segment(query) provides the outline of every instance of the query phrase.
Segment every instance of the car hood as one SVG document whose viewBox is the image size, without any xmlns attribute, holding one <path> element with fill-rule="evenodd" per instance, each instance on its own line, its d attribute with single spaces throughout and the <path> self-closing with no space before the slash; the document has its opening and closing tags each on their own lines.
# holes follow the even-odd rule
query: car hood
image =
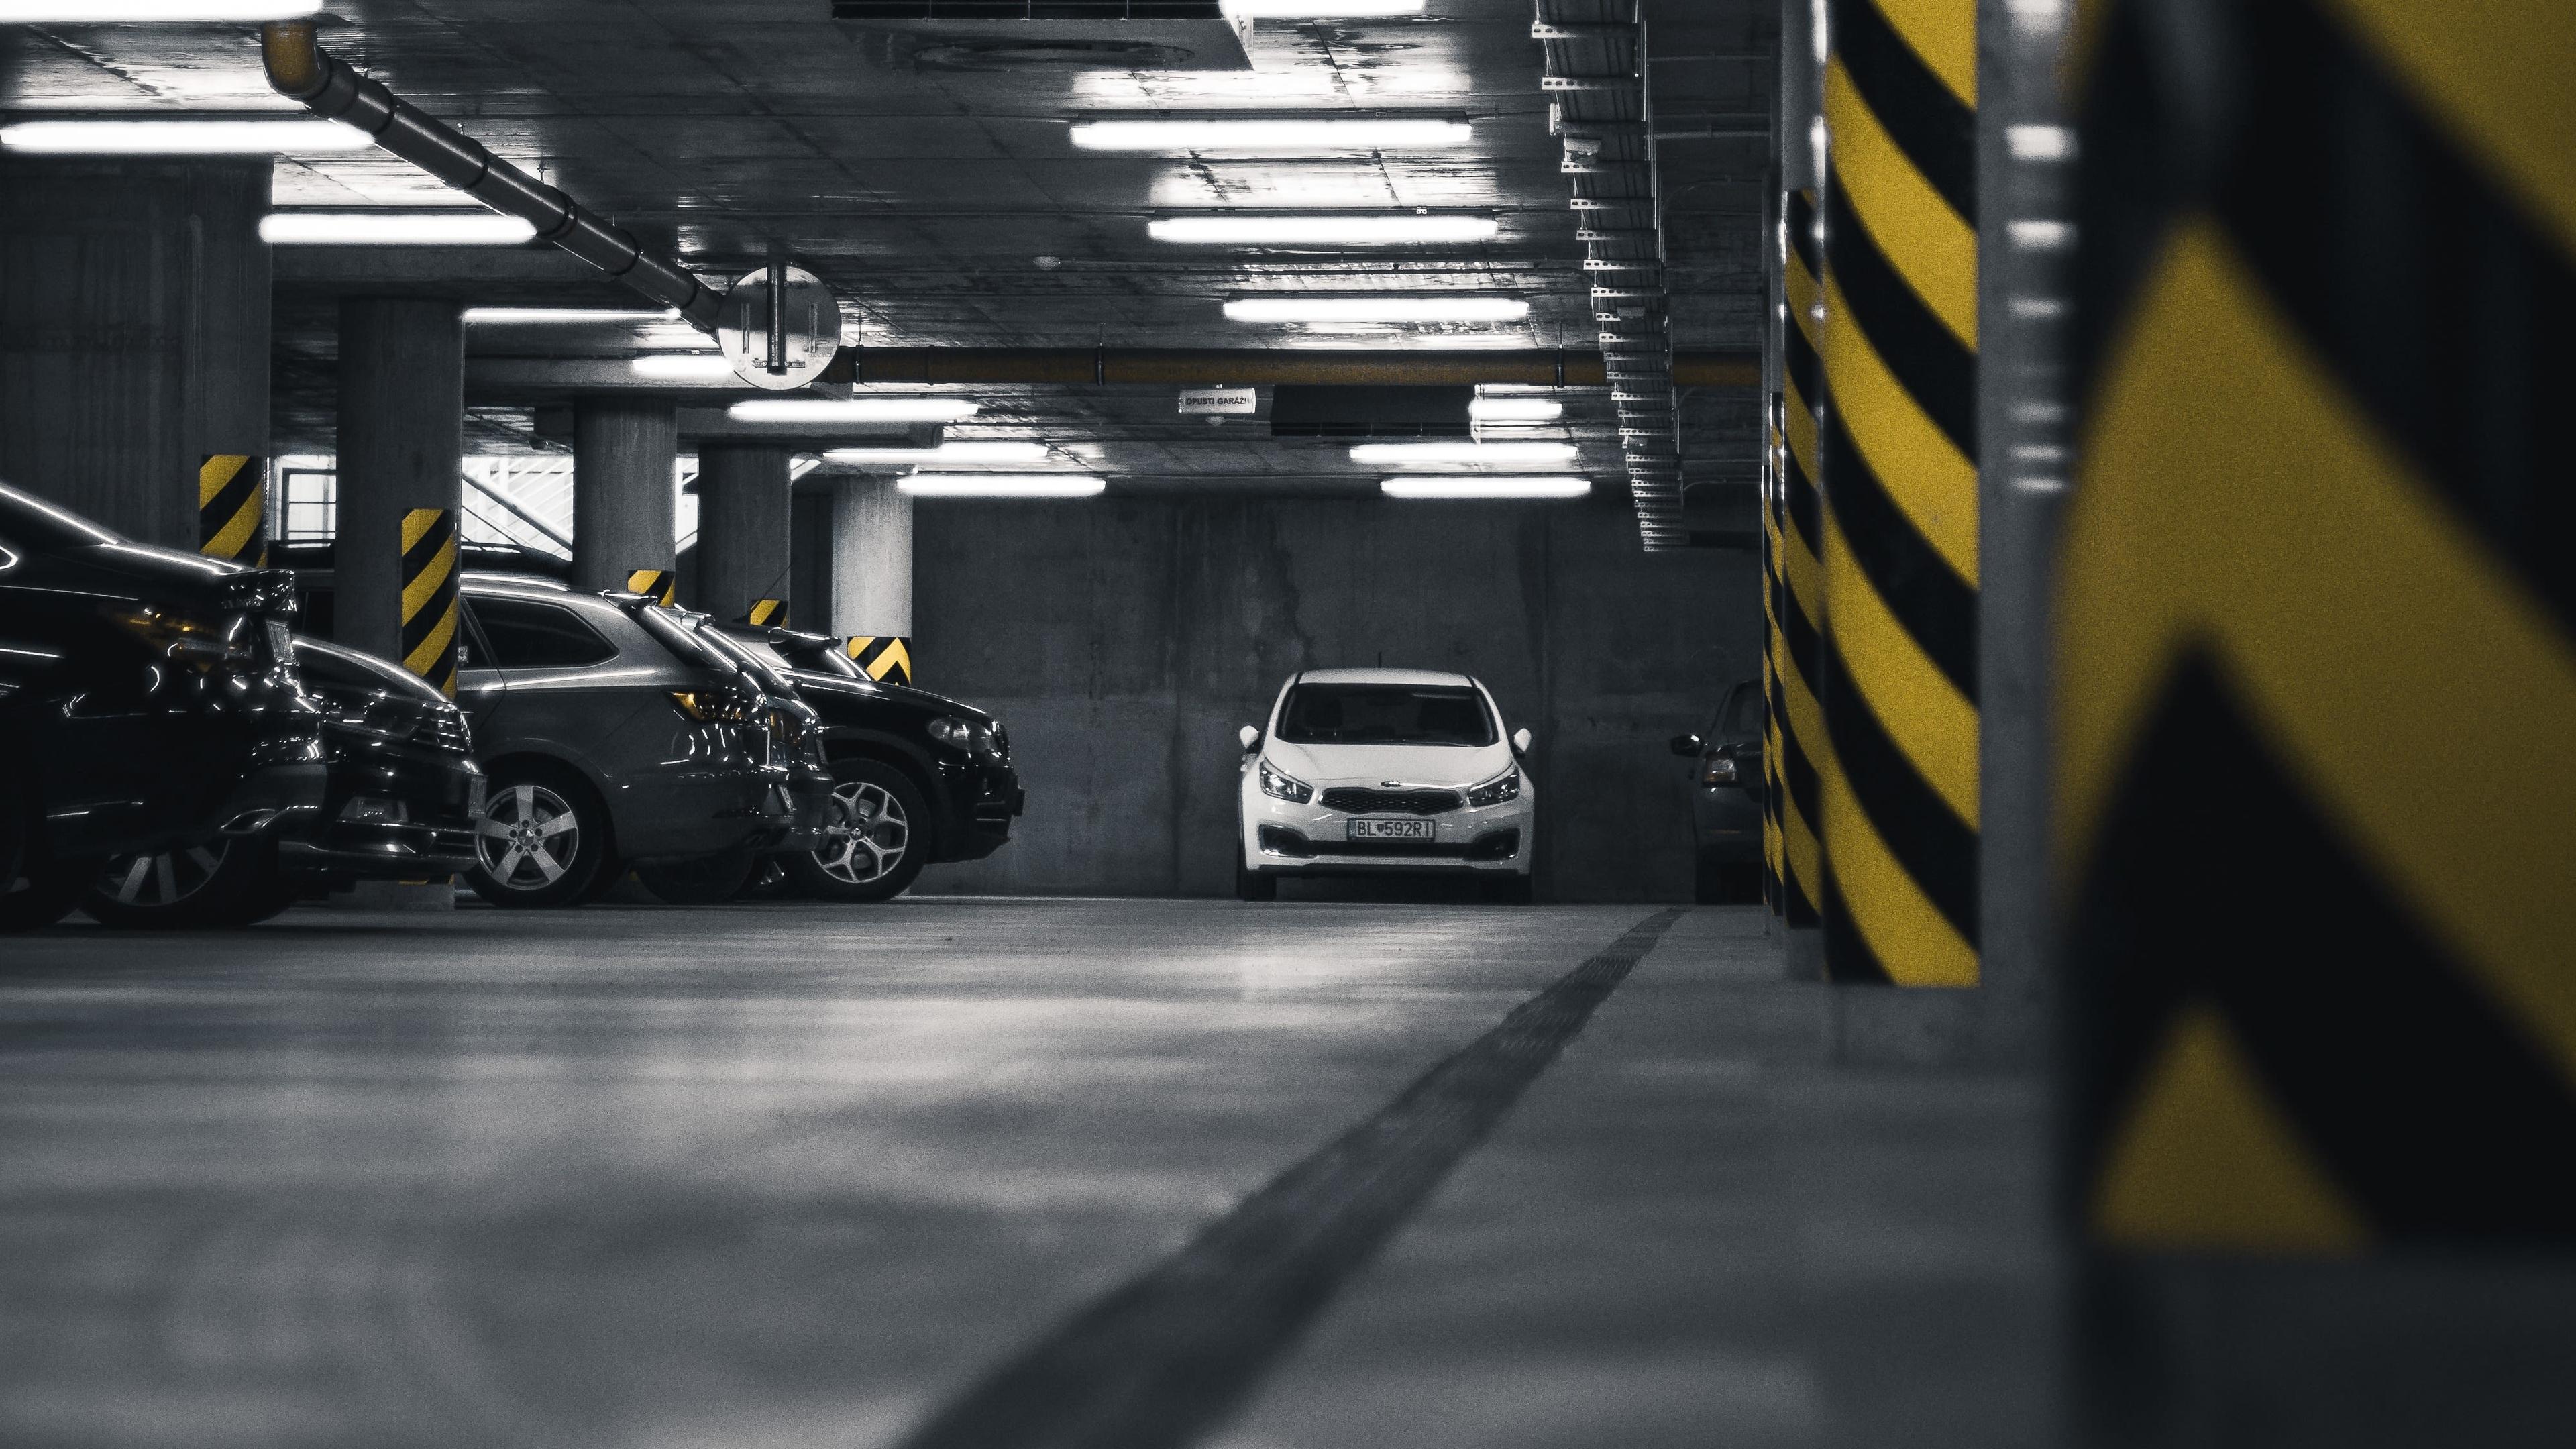
<svg viewBox="0 0 2576 1449">
<path fill-rule="evenodd" d="M 1493 778 L 1512 766 L 1513 756 L 1507 741 L 1483 747 L 1370 744 L 1328 744 L 1300 745 L 1274 739 L 1265 742 L 1263 751 L 1276 768 L 1319 788 L 1340 785 L 1380 786 L 1389 781 L 1405 786 L 1469 787 Z"/>
<path fill-rule="evenodd" d="M 979 721 L 989 721 L 992 717 L 984 710 L 935 693 L 910 687 L 798 669 L 791 675 L 800 690 L 818 694 L 870 699 L 905 705 L 931 714 L 953 714 Z"/>
</svg>

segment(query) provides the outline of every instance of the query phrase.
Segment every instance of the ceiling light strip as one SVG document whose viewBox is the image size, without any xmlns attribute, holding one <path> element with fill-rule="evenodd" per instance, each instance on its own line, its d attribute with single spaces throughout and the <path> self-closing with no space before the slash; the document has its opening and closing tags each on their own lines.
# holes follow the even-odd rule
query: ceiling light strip
<svg viewBox="0 0 2576 1449">
<path fill-rule="evenodd" d="M 1086 150 L 1190 153 L 1212 151 L 1306 154 L 1352 150 L 1365 151 L 1438 148 L 1465 145 L 1473 139 L 1470 123 L 1458 119 L 1355 116 L 1282 118 L 1200 116 L 1185 118 L 1079 120 L 1070 124 L 1069 135 L 1073 145 Z"/>
</svg>

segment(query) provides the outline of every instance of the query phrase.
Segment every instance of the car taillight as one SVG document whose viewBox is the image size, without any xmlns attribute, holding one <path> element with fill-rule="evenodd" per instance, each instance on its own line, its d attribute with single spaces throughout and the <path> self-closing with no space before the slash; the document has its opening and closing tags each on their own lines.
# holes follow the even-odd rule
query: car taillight
<svg viewBox="0 0 2576 1449">
<path fill-rule="evenodd" d="M 745 701 L 730 691 L 719 689 L 671 691 L 668 697 L 683 716 L 695 722 L 706 723 L 722 722 L 739 723 L 749 718 L 749 708 Z"/>
<path fill-rule="evenodd" d="M 256 635 L 250 617 L 236 614 L 213 619 L 197 618 L 146 605 L 113 611 L 108 617 L 144 642 L 154 653 L 167 660 L 201 672 L 247 669 L 259 662 L 253 646 Z"/>
</svg>

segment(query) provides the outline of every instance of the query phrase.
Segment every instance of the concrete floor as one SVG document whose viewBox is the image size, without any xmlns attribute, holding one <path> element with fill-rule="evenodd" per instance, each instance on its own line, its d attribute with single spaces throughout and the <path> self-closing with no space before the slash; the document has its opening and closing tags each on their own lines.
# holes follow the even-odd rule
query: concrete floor
<svg viewBox="0 0 2576 1449">
<path fill-rule="evenodd" d="M 251 933 L 155 938 L 74 927 L 6 943 L 0 1007 L 0 1438 L 10 1445 L 506 1445 L 771 1448 L 886 1445 L 1052 1325 L 1183 1247 L 1197 1231 L 1653 912 L 1646 908 L 939 898 L 886 905 L 375 914 L 304 909 Z M 1826 1064 L 1826 987 L 1786 983 L 1754 909 L 1686 913 L 1488 1139 L 1323 1312 L 1216 1444 L 1251 1449 L 2039 1444 L 2048 1319 L 2035 1081 Z"/>
</svg>

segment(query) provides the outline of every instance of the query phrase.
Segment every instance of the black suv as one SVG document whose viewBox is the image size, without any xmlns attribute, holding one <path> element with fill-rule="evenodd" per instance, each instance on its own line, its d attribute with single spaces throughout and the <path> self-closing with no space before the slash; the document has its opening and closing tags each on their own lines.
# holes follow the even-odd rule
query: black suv
<svg viewBox="0 0 2576 1449">
<path fill-rule="evenodd" d="M 140 545 L 21 492 L 0 485 L 0 756 L 11 763 L 0 784 L 0 928 L 24 929 L 60 920 L 114 854 L 166 852 L 224 839 L 266 842 L 317 824 L 327 790 L 319 711 L 301 690 L 291 644 L 292 576 Z"/>
<path fill-rule="evenodd" d="M 1024 811 L 1025 795 L 1010 759 L 1007 732 L 982 710 L 927 691 L 873 681 L 845 656 L 833 637 L 780 629 L 730 624 L 717 632 L 771 667 L 782 671 L 821 719 L 823 747 L 835 782 L 835 810 L 824 847 L 782 856 L 791 877 L 807 892 L 827 900 L 880 901 L 902 893 L 928 863 L 973 860 L 990 855 L 1008 841 L 1013 820 Z"/>
</svg>

